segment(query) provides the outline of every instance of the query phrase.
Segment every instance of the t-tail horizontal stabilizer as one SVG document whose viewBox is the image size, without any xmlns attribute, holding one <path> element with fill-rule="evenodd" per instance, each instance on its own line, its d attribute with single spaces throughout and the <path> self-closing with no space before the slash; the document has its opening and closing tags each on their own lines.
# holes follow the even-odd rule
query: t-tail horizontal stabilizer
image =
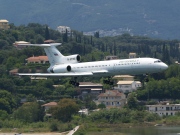
<svg viewBox="0 0 180 135">
<path fill-rule="evenodd" d="M 49 44 L 22 44 L 20 45 L 28 46 L 32 46 L 43 47 L 48 58 L 50 65 L 52 66 L 60 64 L 63 64 L 64 57 L 59 51 L 59 50 L 55 47 L 63 44 L 59 43 L 51 43 Z"/>
<path fill-rule="evenodd" d="M 19 44 L 22 46 L 31 46 L 44 47 L 57 46 L 62 45 L 62 43 L 52 43 L 48 44 Z"/>
</svg>

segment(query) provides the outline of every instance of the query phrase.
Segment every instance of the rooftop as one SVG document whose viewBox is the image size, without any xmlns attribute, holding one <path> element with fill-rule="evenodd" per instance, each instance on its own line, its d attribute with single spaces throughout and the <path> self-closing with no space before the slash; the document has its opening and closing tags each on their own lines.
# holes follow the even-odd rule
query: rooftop
<svg viewBox="0 0 180 135">
<path fill-rule="evenodd" d="M 25 60 L 32 61 L 37 61 L 41 60 L 48 61 L 48 57 L 46 56 L 32 56 L 34 57 L 30 57 Z"/>
<path fill-rule="evenodd" d="M 128 84 L 126 85 L 131 84 L 135 81 L 118 81 L 117 85 L 118 84 Z"/>
<path fill-rule="evenodd" d="M 4 19 L 3 19 L 1 20 L 0 21 L 1 22 L 10 22 L 8 21 Z"/>
<path fill-rule="evenodd" d="M 109 96 L 118 97 L 123 95 L 123 93 L 121 93 L 117 90 L 106 90 L 106 92 L 105 93 L 101 93 L 98 97 L 105 97 Z"/>
<path fill-rule="evenodd" d="M 134 76 L 128 75 L 116 75 L 112 78 L 134 78 Z"/>
<path fill-rule="evenodd" d="M 44 106 L 56 106 L 58 104 L 55 102 L 50 102 L 46 104 L 41 105 Z"/>
<path fill-rule="evenodd" d="M 79 86 L 104 86 L 102 84 L 98 83 L 86 82 L 79 82 Z"/>
<path fill-rule="evenodd" d="M 14 41 L 16 42 L 12 44 L 17 45 L 26 44 L 30 44 L 30 42 L 22 41 Z"/>
</svg>

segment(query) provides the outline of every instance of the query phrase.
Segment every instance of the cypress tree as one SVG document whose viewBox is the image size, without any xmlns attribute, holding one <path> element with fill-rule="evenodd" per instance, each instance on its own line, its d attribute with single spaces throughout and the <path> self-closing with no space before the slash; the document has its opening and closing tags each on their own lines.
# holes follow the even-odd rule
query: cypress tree
<svg viewBox="0 0 180 135">
<path fill-rule="evenodd" d="M 117 50 L 115 40 L 114 42 L 114 55 L 118 54 L 117 53 Z"/>
<path fill-rule="evenodd" d="M 68 35 L 67 30 L 66 28 L 66 33 L 63 34 L 63 42 L 68 42 Z"/>
<path fill-rule="evenodd" d="M 48 26 L 46 26 L 45 31 L 45 38 L 46 40 L 50 39 L 49 31 Z"/>
</svg>

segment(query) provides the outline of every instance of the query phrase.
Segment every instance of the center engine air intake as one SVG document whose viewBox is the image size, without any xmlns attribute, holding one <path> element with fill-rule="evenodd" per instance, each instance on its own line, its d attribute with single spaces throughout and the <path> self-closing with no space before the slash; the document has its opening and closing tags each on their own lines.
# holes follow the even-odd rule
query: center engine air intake
<svg viewBox="0 0 180 135">
<path fill-rule="evenodd" d="M 81 56 L 78 54 L 73 55 L 65 56 L 64 63 L 79 63 L 81 60 Z"/>
<path fill-rule="evenodd" d="M 77 55 L 76 59 L 79 63 L 81 60 L 81 56 L 79 55 Z"/>
</svg>

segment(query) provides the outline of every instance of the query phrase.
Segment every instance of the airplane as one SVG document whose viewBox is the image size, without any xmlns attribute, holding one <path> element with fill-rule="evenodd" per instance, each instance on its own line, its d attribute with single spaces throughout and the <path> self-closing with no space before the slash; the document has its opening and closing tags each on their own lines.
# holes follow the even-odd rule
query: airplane
<svg viewBox="0 0 180 135">
<path fill-rule="evenodd" d="M 63 44 L 59 43 L 51 43 L 49 44 L 22 44 L 20 45 L 36 46 L 43 47 L 48 58 L 49 59 L 50 67 L 47 69 L 48 73 L 18 73 L 18 75 L 23 76 L 33 76 L 38 77 L 36 76 L 57 77 L 74 77 L 74 80 L 71 80 L 70 83 L 75 86 L 79 86 L 79 82 L 75 81 L 78 76 L 87 76 L 104 77 L 108 77 L 108 80 L 104 80 L 104 82 L 108 84 L 112 84 L 112 82 L 109 78 L 115 75 L 126 75 L 126 74 L 130 75 L 134 75 L 147 74 L 160 72 L 168 68 L 168 66 L 160 60 L 155 58 L 138 58 L 124 59 L 108 60 L 104 61 L 86 62 L 80 62 L 82 57 L 78 54 L 71 55 L 67 56 L 62 55 L 58 49 L 56 47 Z"/>
</svg>

